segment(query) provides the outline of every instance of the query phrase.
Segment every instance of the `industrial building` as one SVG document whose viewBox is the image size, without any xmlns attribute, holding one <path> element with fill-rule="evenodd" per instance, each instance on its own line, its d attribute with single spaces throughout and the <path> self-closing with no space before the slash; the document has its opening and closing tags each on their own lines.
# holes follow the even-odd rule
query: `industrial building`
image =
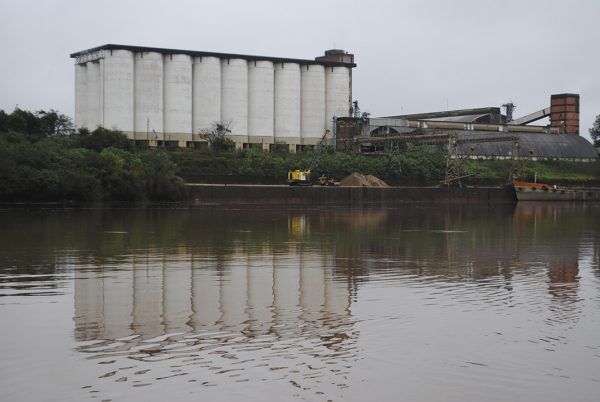
<svg viewBox="0 0 600 402">
<path fill-rule="evenodd" d="M 436 144 L 445 148 L 451 156 L 481 159 L 510 159 L 526 157 L 535 160 L 564 160 L 585 162 L 597 160 L 598 153 L 589 141 L 579 135 L 579 95 L 567 93 L 551 95 L 549 106 L 516 119 L 512 117 L 514 107 L 512 103 L 503 105 L 508 110 L 505 116 L 499 107 L 490 107 L 372 118 L 368 116 L 337 119 L 335 139 L 337 149 L 341 151 L 374 153 L 403 148 L 410 144 Z M 544 118 L 549 118 L 549 125 L 529 125 Z"/>
<path fill-rule="evenodd" d="M 352 70 L 355 66 L 353 55 L 341 50 L 330 50 L 312 60 L 295 59 L 108 44 L 70 54 L 75 61 L 75 124 L 77 128 L 94 129 L 99 126 L 123 131 L 130 139 L 152 146 L 195 146 L 204 142 L 200 132 L 209 128 L 216 122 L 230 124 L 230 136 L 238 148 L 256 146 L 268 149 L 277 143 L 286 143 L 292 152 L 304 146 L 318 143 L 326 129 L 332 129 L 333 117 L 350 116 L 352 93 Z"/>
</svg>

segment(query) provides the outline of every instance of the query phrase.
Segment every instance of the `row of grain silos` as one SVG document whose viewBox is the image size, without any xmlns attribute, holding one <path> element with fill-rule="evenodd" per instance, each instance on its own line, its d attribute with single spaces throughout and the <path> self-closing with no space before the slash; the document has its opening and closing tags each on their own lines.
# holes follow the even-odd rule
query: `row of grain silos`
<svg viewBox="0 0 600 402">
<path fill-rule="evenodd" d="M 177 141 L 181 144 L 199 139 L 198 133 L 215 122 L 230 123 L 231 137 L 237 144 L 284 142 L 290 144 L 315 144 L 331 125 L 332 117 L 348 116 L 351 97 L 351 71 L 354 64 L 332 61 L 279 59 L 219 54 L 203 54 L 150 51 L 146 48 L 122 49 L 110 47 L 74 53 L 75 62 L 76 105 L 75 118 L 76 126 L 93 129 L 98 126 L 122 130 L 135 139 L 154 139 Z"/>
</svg>

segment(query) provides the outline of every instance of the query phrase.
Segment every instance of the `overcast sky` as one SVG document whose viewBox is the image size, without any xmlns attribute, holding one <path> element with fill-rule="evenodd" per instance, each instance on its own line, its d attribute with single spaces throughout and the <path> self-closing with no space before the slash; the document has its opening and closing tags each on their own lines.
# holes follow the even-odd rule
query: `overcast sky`
<svg viewBox="0 0 600 402">
<path fill-rule="evenodd" d="M 572 92 L 581 94 L 581 132 L 586 135 L 600 109 L 600 0 L 519 0 L 388 1 L 384 0 L 229 1 L 225 0 L 170 1 L 0 0 L 0 108 L 11 112 L 16 105 L 25 109 L 56 109 L 70 116 L 74 115 L 74 68 L 70 53 L 108 43 L 312 59 L 333 46 L 355 53 L 357 65 L 353 78 L 353 98 L 359 100 L 361 108 L 375 116 L 500 105 L 511 100 L 517 105 L 516 117 L 547 107 L 552 93 Z"/>
</svg>

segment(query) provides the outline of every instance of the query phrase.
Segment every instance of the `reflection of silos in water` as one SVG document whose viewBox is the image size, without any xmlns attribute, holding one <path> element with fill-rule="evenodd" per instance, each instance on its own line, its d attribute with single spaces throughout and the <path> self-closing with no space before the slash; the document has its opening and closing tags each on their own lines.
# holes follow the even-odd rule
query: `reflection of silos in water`
<svg viewBox="0 0 600 402">
<path fill-rule="evenodd" d="M 222 315 L 221 319 L 224 329 L 235 331 L 240 331 L 246 328 L 246 322 L 248 318 L 247 311 L 247 272 L 246 259 L 245 255 L 235 254 L 231 258 L 226 264 L 225 272 L 221 284 L 221 307 Z"/>
<path fill-rule="evenodd" d="M 101 273 L 104 277 L 104 294 L 103 315 L 104 325 L 103 338 L 108 339 L 116 339 L 132 335 L 131 325 L 133 306 L 133 300 L 132 295 L 134 284 L 134 272 L 131 265 L 125 265 L 114 271 Z"/>
<path fill-rule="evenodd" d="M 219 58 L 215 57 L 207 57 L 203 56 L 194 58 L 193 71 L 193 99 L 192 103 L 193 107 L 193 133 L 197 134 L 202 130 L 210 128 L 212 124 L 221 120 L 221 63 Z"/>
<path fill-rule="evenodd" d="M 162 295 L 163 281 L 162 262 L 151 261 L 148 257 L 134 257 L 134 292 L 133 297 L 134 301 L 133 316 L 133 332 L 140 335 L 145 339 L 152 338 L 164 334 L 164 328 L 162 319 L 163 311 L 163 293 Z"/>
<path fill-rule="evenodd" d="M 300 313 L 299 309 L 300 283 L 300 275 L 298 261 L 298 256 L 290 252 L 286 257 L 275 254 L 273 257 L 273 276 L 274 280 L 273 285 L 275 313 L 275 323 L 279 334 L 299 331 L 299 317 Z"/>
<path fill-rule="evenodd" d="M 216 271 L 216 263 L 210 263 L 208 264 L 204 261 L 194 261 L 192 258 L 192 306 L 193 314 L 191 318 L 191 325 L 194 330 L 215 330 L 220 328 L 218 323 L 222 314 L 220 304 L 221 297 L 220 293 L 219 278 Z"/>
<path fill-rule="evenodd" d="M 299 256 L 300 270 L 300 304 L 302 311 L 301 317 L 303 321 L 312 322 L 317 322 L 323 318 L 323 311 L 325 304 L 325 273 L 322 266 L 320 254 L 301 253 Z"/>
<path fill-rule="evenodd" d="M 191 329 L 188 324 L 192 313 L 191 288 L 191 268 L 189 263 L 176 261 L 172 262 L 165 261 L 163 268 L 163 289 L 164 311 L 163 319 L 166 333 L 181 332 L 187 332 Z"/>
<path fill-rule="evenodd" d="M 231 123 L 231 135 L 247 136 L 248 102 L 248 72 L 247 61 L 242 59 L 223 59 L 221 62 L 222 69 L 221 70 L 221 117 L 224 123 Z"/>
<path fill-rule="evenodd" d="M 335 260 L 333 257 L 323 254 L 321 263 L 325 272 L 325 310 L 328 314 L 332 314 L 338 316 L 345 316 L 350 315 L 349 307 L 350 305 L 350 291 L 346 276 L 342 276 L 338 277 L 336 273 Z"/>
<path fill-rule="evenodd" d="M 79 341 L 101 339 L 103 330 L 103 314 L 102 307 L 104 304 L 104 298 L 103 281 L 98 273 L 75 270 L 74 298 L 74 304 L 75 338 Z"/>
<path fill-rule="evenodd" d="M 134 81 L 134 105 L 135 111 L 134 124 L 136 133 L 147 133 L 148 137 L 142 139 L 160 139 L 164 129 L 164 110 L 163 87 L 164 68 L 163 65 L 163 57 L 160 53 L 150 52 L 141 52 L 135 54 L 134 66 L 135 70 Z"/>
<path fill-rule="evenodd" d="M 273 322 L 273 313 L 272 309 L 273 303 L 273 268 L 271 256 L 263 254 L 261 255 L 249 255 L 247 263 L 248 269 L 248 313 L 250 321 L 250 325 L 249 330 L 253 331 L 255 335 L 267 334 Z"/>
</svg>

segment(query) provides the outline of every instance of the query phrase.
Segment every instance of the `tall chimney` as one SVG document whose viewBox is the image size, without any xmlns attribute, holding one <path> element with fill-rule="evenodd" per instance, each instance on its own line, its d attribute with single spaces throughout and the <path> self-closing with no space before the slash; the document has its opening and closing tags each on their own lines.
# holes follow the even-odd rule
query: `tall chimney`
<svg viewBox="0 0 600 402">
<path fill-rule="evenodd" d="M 559 94 L 551 95 L 551 104 L 550 123 L 551 127 L 555 127 L 559 128 L 559 132 L 565 134 L 579 134 L 579 94 L 572 94 L 566 93 L 564 94 Z"/>
</svg>

